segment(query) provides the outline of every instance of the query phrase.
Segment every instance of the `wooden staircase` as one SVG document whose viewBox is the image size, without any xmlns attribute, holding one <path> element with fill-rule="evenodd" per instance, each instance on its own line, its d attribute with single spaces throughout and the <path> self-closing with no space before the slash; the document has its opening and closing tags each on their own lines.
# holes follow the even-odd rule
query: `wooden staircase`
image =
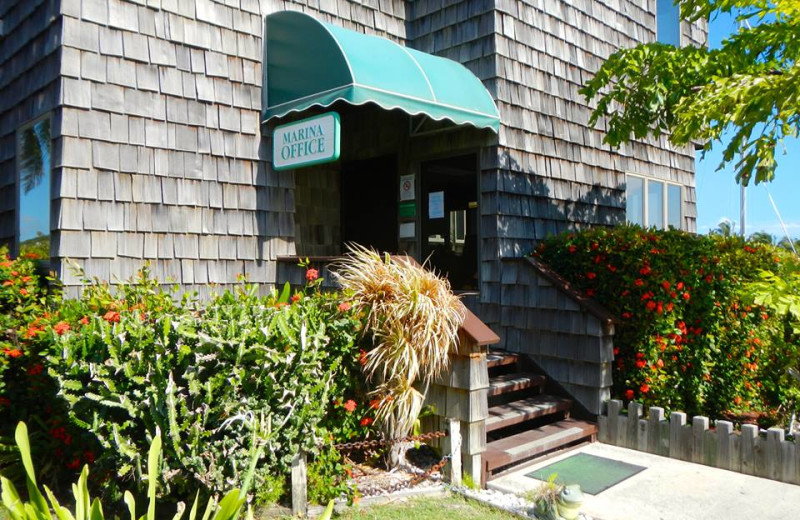
<svg viewBox="0 0 800 520">
<path fill-rule="evenodd" d="M 596 423 L 570 418 L 573 403 L 571 399 L 555 395 L 557 391 L 549 385 L 546 377 L 533 371 L 524 357 L 501 350 L 490 350 L 487 358 L 490 386 L 488 392 L 489 416 L 486 422 L 487 448 L 483 456 L 484 483 L 519 465 L 549 452 L 589 441 L 595 441 L 597 428 Z"/>
</svg>

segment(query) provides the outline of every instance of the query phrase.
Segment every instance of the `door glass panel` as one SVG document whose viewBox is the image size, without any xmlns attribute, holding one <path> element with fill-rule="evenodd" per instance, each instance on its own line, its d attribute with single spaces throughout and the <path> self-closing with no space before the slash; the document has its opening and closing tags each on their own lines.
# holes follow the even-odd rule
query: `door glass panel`
<svg viewBox="0 0 800 520">
<path fill-rule="evenodd" d="M 674 0 L 658 0 L 656 9 L 657 27 L 656 37 L 658 42 L 676 46 L 680 46 L 680 10 L 679 6 L 675 4 Z"/>
<path fill-rule="evenodd" d="M 422 168 L 422 260 L 429 258 L 430 265 L 438 272 L 448 277 L 454 290 L 473 290 L 478 288 L 478 216 L 477 159 L 474 154 L 423 163 Z"/>
<path fill-rule="evenodd" d="M 50 154 L 51 146 L 49 118 L 45 118 L 19 131 L 17 135 L 17 156 L 19 171 L 19 226 L 18 233 L 20 254 L 34 254 L 43 259 L 50 258 Z"/>
</svg>

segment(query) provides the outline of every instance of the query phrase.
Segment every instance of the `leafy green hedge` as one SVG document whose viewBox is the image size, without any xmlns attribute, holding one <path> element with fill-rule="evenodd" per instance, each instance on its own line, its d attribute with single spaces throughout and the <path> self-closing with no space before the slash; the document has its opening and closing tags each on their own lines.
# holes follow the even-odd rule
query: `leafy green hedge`
<svg viewBox="0 0 800 520">
<path fill-rule="evenodd" d="M 283 474 L 298 449 L 322 454 L 310 464 L 321 488 L 310 491 L 320 502 L 347 490 L 343 461 L 330 448 L 332 443 L 370 435 L 373 412 L 369 405 L 360 364 L 364 357 L 356 344 L 361 336 L 362 321 L 340 294 L 319 292 L 316 270 L 308 269 L 309 284 L 304 291 L 258 296 L 256 287 L 245 284 L 202 303 L 187 294 L 181 300 L 163 289 L 143 270 L 136 280 L 112 288 L 96 281 L 89 283 L 80 299 L 62 299 L 56 285 L 49 289 L 35 276 L 33 261 L 23 258 L 0 263 L 0 302 L 3 312 L 0 351 L 0 435 L 9 435 L 8 427 L 23 419 L 31 426 L 34 449 L 55 463 L 42 469 L 49 482 L 68 481 L 63 473 L 76 472 L 83 463 L 92 463 L 94 484 L 114 496 L 141 486 L 148 446 L 160 432 L 163 442 L 162 494 L 181 501 L 197 492 L 215 494 L 241 483 L 255 442 L 263 447 L 253 479 L 258 501 L 274 500 L 283 493 Z"/>
<path fill-rule="evenodd" d="M 786 367 L 796 365 L 799 353 L 797 343 L 782 319 L 771 316 L 761 307 L 748 303 L 746 284 L 757 278 L 760 270 L 780 271 L 797 260 L 784 251 L 768 245 L 744 243 L 741 239 L 694 235 L 678 231 L 658 231 L 625 226 L 611 229 L 599 229 L 550 237 L 533 254 L 612 312 L 616 318 L 614 377 L 614 397 L 714 417 L 745 414 L 775 417 L 794 392 L 786 374 Z"/>
</svg>

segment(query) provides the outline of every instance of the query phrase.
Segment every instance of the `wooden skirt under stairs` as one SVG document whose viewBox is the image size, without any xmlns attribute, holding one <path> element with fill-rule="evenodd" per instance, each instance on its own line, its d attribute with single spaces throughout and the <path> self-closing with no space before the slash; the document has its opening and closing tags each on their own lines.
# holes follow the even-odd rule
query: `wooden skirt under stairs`
<svg viewBox="0 0 800 520">
<path fill-rule="evenodd" d="M 483 483 L 521 465 L 549 453 L 596 439 L 597 427 L 595 423 L 569 417 L 573 407 L 572 399 L 555 394 L 547 383 L 546 377 L 531 370 L 531 366 L 523 356 L 500 350 L 490 350 L 487 359 L 490 386 L 488 391 L 489 407 L 489 416 L 486 420 L 487 443 L 483 458 Z M 550 388 L 551 392 L 545 392 L 545 388 Z"/>
</svg>

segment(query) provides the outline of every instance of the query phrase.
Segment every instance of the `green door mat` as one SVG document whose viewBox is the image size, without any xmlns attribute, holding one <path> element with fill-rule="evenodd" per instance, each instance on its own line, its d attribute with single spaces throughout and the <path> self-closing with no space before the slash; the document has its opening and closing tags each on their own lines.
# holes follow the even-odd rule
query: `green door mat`
<svg viewBox="0 0 800 520">
<path fill-rule="evenodd" d="M 644 467 L 584 453 L 579 453 L 529 473 L 525 476 L 538 480 L 547 481 L 552 474 L 556 474 L 556 482 L 569 485 L 578 483 L 584 493 L 596 495 L 645 469 Z"/>
</svg>

